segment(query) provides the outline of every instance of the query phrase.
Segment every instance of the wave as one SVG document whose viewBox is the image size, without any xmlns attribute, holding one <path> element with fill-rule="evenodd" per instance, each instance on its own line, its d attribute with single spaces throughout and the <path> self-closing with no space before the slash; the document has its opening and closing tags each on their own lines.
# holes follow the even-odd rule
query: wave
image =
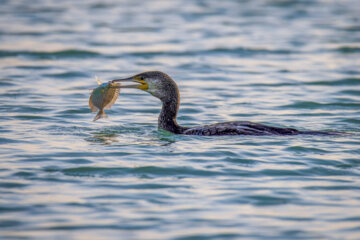
<svg viewBox="0 0 360 240">
<path fill-rule="evenodd" d="M 0 58 L 11 57 L 16 57 L 21 56 L 33 58 L 38 59 L 52 59 L 73 58 L 84 58 L 95 57 L 101 55 L 100 53 L 93 51 L 85 50 L 71 49 L 67 49 L 69 50 L 53 51 L 49 52 L 43 51 L 18 51 L 4 50 L 0 50 Z"/>
</svg>

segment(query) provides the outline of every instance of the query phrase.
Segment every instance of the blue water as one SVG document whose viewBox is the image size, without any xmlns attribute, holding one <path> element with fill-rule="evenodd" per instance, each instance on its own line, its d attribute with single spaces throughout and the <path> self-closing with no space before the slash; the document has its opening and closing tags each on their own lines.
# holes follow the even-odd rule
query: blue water
<svg viewBox="0 0 360 240">
<path fill-rule="evenodd" d="M 0 20 L 0 239 L 301 239 L 360 239 L 360 5 L 357 0 L 332 1 L 270 0 L 240 1 L 233 0 L 125 1 L 57 1 L 53 0 L 21 1 L 1 1 Z M 147 70 L 163 70 L 175 79 L 180 89 L 181 103 L 178 122 L 185 126 L 236 120 L 255 122 L 307 130 L 347 132 L 340 136 L 234 136 L 215 137 L 179 136 L 157 130 L 157 118 L 161 103 L 149 94 L 135 89 L 123 89 L 117 101 L 107 113 L 110 118 L 95 122 L 87 104 L 91 89 L 97 86 L 94 75 L 105 81 L 128 76 Z"/>
</svg>

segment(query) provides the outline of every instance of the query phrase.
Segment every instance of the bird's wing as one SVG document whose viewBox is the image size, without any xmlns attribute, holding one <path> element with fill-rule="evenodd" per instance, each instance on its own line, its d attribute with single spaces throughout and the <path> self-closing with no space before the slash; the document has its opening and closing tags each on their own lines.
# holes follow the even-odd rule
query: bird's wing
<svg viewBox="0 0 360 240">
<path fill-rule="evenodd" d="M 184 131 L 184 134 L 189 135 L 202 135 L 206 136 L 217 135 L 295 135 L 300 133 L 296 129 L 288 128 L 282 128 L 269 126 L 262 124 L 255 123 L 249 122 L 227 122 L 223 123 L 220 123 L 190 128 Z"/>
</svg>

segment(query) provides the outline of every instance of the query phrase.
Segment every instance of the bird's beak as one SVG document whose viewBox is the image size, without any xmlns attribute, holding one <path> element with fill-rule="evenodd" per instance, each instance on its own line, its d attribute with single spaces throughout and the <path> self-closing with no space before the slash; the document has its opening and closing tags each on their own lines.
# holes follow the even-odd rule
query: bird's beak
<svg viewBox="0 0 360 240">
<path fill-rule="evenodd" d="M 122 84 L 118 87 L 121 88 L 135 88 L 139 89 L 144 90 L 146 91 L 148 88 L 148 83 L 147 85 L 146 81 L 142 80 L 137 77 L 129 77 L 131 78 L 117 79 L 110 81 L 112 83 L 120 83 Z M 137 83 L 135 84 L 123 85 L 122 83 Z"/>
</svg>

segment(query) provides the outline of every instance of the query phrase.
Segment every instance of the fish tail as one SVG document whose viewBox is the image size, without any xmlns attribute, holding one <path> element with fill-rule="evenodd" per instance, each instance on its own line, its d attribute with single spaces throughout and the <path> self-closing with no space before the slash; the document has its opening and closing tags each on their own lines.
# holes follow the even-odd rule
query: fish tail
<svg viewBox="0 0 360 240">
<path fill-rule="evenodd" d="M 107 114 L 105 113 L 103 109 L 101 109 L 94 118 L 93 121 L 95 121 L 101 118 L 107 118 Z"/>
</svg>

